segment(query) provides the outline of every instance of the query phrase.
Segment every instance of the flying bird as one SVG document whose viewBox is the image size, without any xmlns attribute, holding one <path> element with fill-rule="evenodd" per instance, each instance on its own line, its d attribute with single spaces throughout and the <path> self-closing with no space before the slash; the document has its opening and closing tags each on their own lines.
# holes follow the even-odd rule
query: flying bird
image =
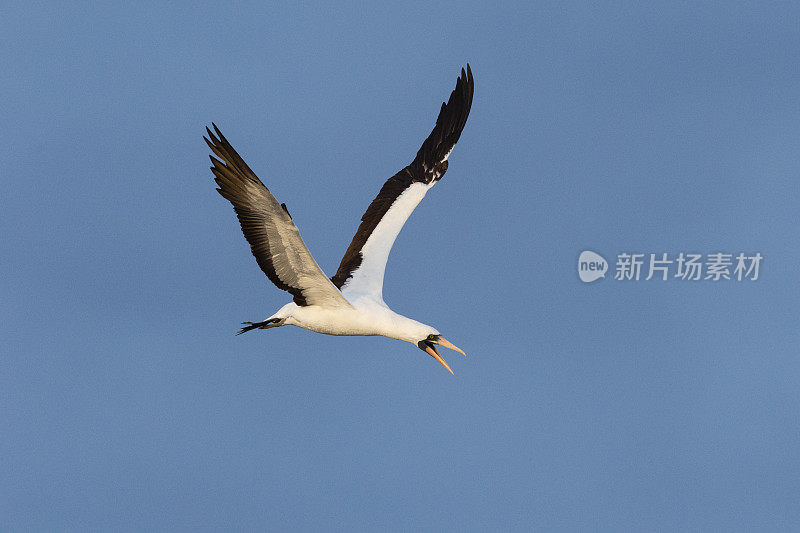
<svg viewBox="0 0 800 533">
<path fill-rule="evenodd" d="M 233 205 L 245 237 L 258 264 L 272 283 L 291 294 L 294 299 L 262 322 L 243 322 L 244 327 L 237 334 L 253 330 L 292 325 L 323 334 L 369 336 L 378 335 L 413 343 L 430 355 L 452 373 L 451 369 L 436 349 L 437 345 L 465 353 L 443 337 L 437 329 L 392 311 L 384 301 L 382 293 L 385 268 L 391 248 L 405 222 L 426 194 L 443 176 L 448 167 L 448 158 L 463 130 L 472 104 L 474 85 L 471 68 L 462 71 L 447 102 L 443 103 L 434 127 L 411 163 L 386 181 L 362 217 L 361 222 L 334 276 L 329 279 L 321 270 L 304 243 L 285 204 L 279 203 L 212 122 L 214 132 L 207 128 L 208 138 L 204 138 L 214 155 L 210 156 L 218 192 Z"/>
</svg>

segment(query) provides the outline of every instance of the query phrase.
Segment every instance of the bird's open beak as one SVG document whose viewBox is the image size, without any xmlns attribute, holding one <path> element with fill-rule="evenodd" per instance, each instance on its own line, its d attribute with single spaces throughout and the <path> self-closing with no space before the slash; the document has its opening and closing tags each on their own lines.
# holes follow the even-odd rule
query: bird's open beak
<svg viewBox="0 0 800 533">
<path fill-rule="evenodd" d="M 439 354 L 434 345 L 430 343 L 426 343 L 425 351 L 435 359 L 441 364 L 453 375 L 453 371 Z M 437 341 L 432 341 L 442 346 L 459 352 L 466 356 L 465 352 L 448 341 L 440 336 Z"/>
</svg>

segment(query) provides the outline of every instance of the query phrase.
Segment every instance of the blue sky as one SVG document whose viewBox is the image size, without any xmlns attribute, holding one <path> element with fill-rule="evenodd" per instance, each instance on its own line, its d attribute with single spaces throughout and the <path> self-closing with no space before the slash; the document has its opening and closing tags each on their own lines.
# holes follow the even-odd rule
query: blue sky
<svg viewBox="0 0 800 533">
<path fill-rule="evenodd" d="M 601 530 L 794 529 L 800 521 L 800 376 L 797 279 L 800 152 L 800 9 L 794 3 L 483 3 L 341 4 L 317 5 L 147 3 L 129 7 L 43 2 L 3 8 L 0 87 L 3 201 L 0 300 L 0 516 L 8 529 L 102 530 L 407 529 Z M 390 255 L 383 295 L 394 310 L 433 325 L 469 355 L 445 352 L 455 377 L 414 346 L 382 338 L 336 338 L 288 327 L 234 337 L 239 322 L 266 318 L 290 298 L 270 284 L 251 257 L 229 205 L 215 192 L 202 133 L 213 120 L 280 201 L 286 202 L 310 250 L 325 271 L 333 274 L 362 214 L 384 180 L 411 161 L 466 62 L 472 64 L 476 89 L 472 112 L 445 177 L 413 214 Z M 612 264 L 619 253 L 761 253 L 764 258 L 758 281 L 614 281 Z M 582 250 L 595 250 L 612 263 L 610 275 L 589 285 L 580 282 L 575 264 Z"/>
</svg>

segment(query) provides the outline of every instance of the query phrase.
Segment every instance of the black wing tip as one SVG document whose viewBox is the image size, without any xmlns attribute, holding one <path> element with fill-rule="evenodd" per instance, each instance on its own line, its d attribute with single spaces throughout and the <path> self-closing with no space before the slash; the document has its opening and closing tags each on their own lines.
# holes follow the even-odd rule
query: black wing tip
<svg viewBox="0 0 800 533">
<path fill-rule="evenodd" d="M 462 67 L 460 76 L 457 82 L 461 82 L 464 87 L 464 92 L 468 94 L 470 102 L 471 104 L 471 99 L 474 88 L 474 80 L 470 65 L 471 64 L 467 63 L 466 70 Z"/>
<path fill-rule="evenodd" d="M 205 128 L 207 136 L 202 136 L 208 145 L 212 150 L 217 149 L 232 150 L 232 147 L 229 142 L 222 133 L 217 125 L 212 120 L 211 125 L 213 132 L 207 125 Z"/>
<path fill-rule="evenodd" d="M 215 123 L 212 120 L 212 126 L 217 136 L 222 142 L 227 144 L 228 142 Z"/>
<path fill-rule="evenodd" d="M 264 186 L 222 133 L 216 123 L 212 122 L 211 126 L 213 130 L 207 126 L 205 127 L 207 136 L 202 137 L 214 155 L 210 157 L 213 167 L 214 174 L 218 175 L 217 171 L 230 172 L 235 181 L 246 182 L 252 182 L 258 185 Z M 218 167 L 216 171 L 214 167 Z"/>
<path fill-rule="evenodd" d="M 422 145 L 411 165 L 417 176 L 423 181 L 427 182 L 440 179 L 446 170 L 446 157 L 458 141 L 463 130 L 470 112 L 474 93 L 474 80 L 470 65 L 467 62 L 466 69 L 462 68 L 456 84 L 447 101 L 442 103 L 434 128 Z"/>
<path fill-rule="evenodd" d="M 213 132 L 207 125 L 205 128 L 208 138 L 204 137 L 209 146 L 213 148 L 212 144 L 217 146 L 229 144 L 227 140 L 221 132 L 217 126 L 212 120 L 211 125 Z"/>
</svg>

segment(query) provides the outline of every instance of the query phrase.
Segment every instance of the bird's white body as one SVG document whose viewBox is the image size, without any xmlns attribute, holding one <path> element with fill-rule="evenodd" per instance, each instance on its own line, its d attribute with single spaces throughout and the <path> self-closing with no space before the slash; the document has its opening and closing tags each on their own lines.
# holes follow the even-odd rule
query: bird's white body
<svg viewBox="0 0 800 533">
<path fill-rule="evenodd" d="M 430 334 L 438 334 L 437 329 L 394 312 L 384 305 L 375 305 L 333 309 L 317 305 L 303 306 L 290 302 L 266 320 L 281 319 L 280 325 L 292 325 L 323 334 L 345 336 L 373 336 L 377 335 L 414 343 Z"/>
<path fill-rule="evenodd" d="M 394 242 L 405 222 L 435 182 L 428 183 L 414 183 L 402 192 L 383 216 L 362 247 L 362 263 L 340 290 L 349 305 L 327 306 L 319 305 L 299 306 L 292 301 L 266 320 L 281 319 L 280 325 L 293 325 L 319 333 L 346 336 L 370 336 L 377 335 L 415 343 L 430 334 L 440 334 L 435 328 L 394 312 L 385 303 L 382 296 L 383 280 L 388 257 Z"/>
</svg>

